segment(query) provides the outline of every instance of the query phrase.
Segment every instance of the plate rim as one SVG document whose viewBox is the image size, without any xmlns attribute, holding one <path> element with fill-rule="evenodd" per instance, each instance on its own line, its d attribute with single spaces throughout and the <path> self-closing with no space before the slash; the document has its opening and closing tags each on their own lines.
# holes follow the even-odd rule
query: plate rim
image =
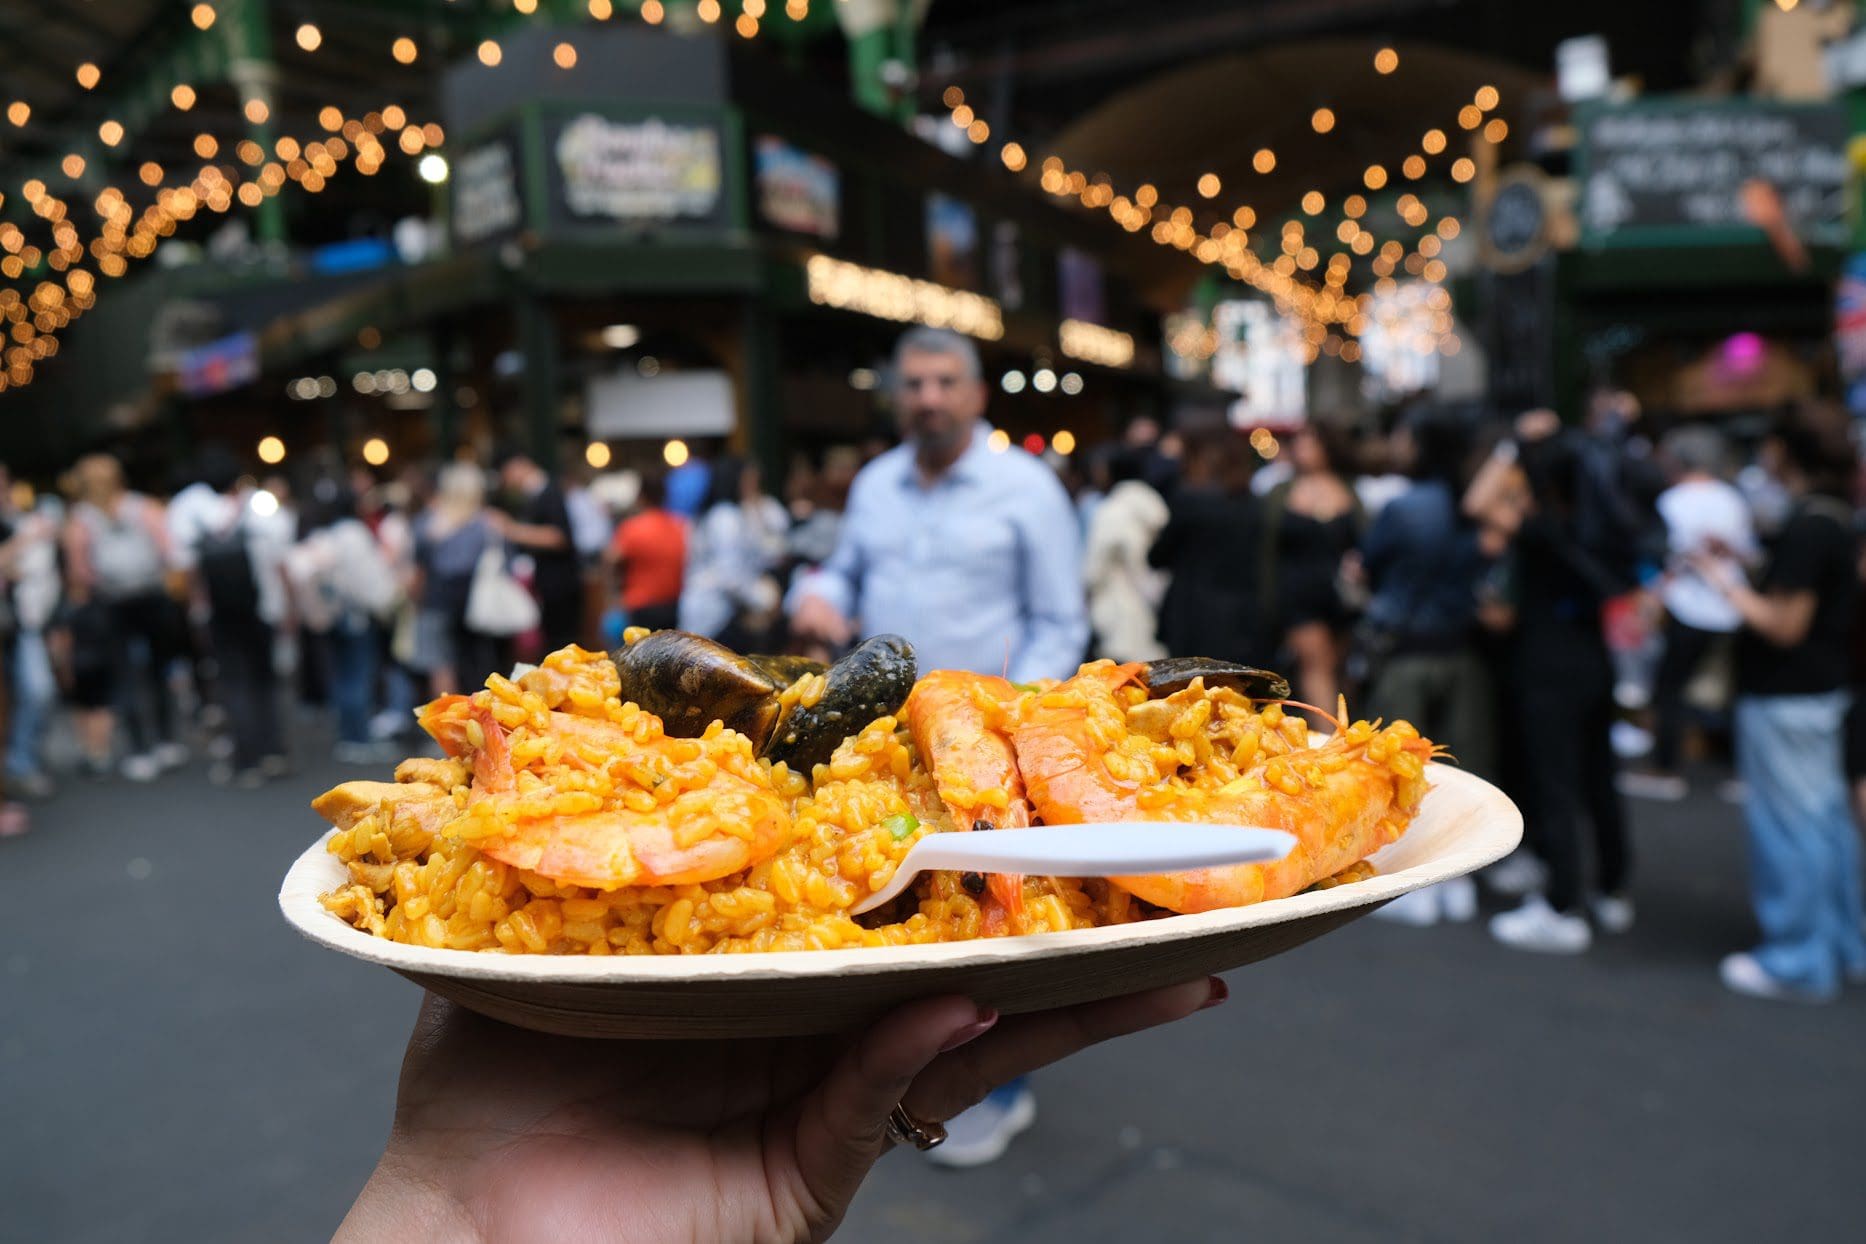
<svg viewBox="0 0 1866 1244">
<path fill-rule="evenodd" d="M 425 947 L 390 941 L 358 929 L 323 908 L 318 897 L 342 881 L 341 867 L 324 847 L 336 829 L 330 829 L 294 859 L 281 884 L 277 902 L 287 923 L 308 940 L 358 959 L 401 971 L 465 979 L 610 987 L 681 985 L 696 988 L 746 981 L 802 980 L 857 975 L 882 975 L 953 966 L 994 966 L 1149 943 L 1160 944 L 1287 922 L 1331 912 L 1383 903 L 1410 891 L 1485 867 L 1508 854 L 1522 840 L 1523 820 L 1520 810 L 1500 789 L 1467 772 L 1437 763 L 1427 766 L 1428 800 L 1440 789 L 1469 788 L 1469 794 L 1485 807 L 1484 832 L 1471 834 L 1453 850 L 1418 863 L 1357 882 L 1242 907 L 1097 928 L 920 945 L 693 955 L 522 955 Z M 1377 862 L 1393 843 L 1368 858 Z"/>
</svg>

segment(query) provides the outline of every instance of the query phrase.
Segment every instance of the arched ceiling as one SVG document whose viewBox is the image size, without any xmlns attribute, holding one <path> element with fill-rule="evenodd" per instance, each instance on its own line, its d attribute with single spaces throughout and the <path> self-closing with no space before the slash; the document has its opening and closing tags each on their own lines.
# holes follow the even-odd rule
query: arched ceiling
<svg viewBox="0 0 1866 1244">
<path fill-rule="evenodd" d="M 1468 134 L 1457 126 L 1457 114 L 1484 84 L 1497 87 L 1502 101 L 1493 114 L 1511 123 L 1515 142 L 1516 122 L 1533 94 L 1547 89 L 1547 78 L 1497 58 L 1421 43 L 1398 43 L 1399 68 L 1383 75 L 1372 65 L 1380 40 L 1328 39 L 1219 55 L 1154 77 L 1109 98 L 1061 132 L 1049 146 L 1071 168 L 1107 172 L 1124 191 L 1151 180 L 1166 202 L 1209 208 L 1214 219 L 1248 202 L 1263 220 L 1293 210 L 1305 191 L 1320 189 L 1330 202 L 1363 186 L 1363 174 L 1372 163 L 1384 166 L 1392 187 L 1406 187 L 1400 161 L 1419 150 L 1422 136 L 1430 128 L 1444 129 L 1451 141 L 1442 155 L 1428 160 L 1427 181 L 1442 180 L 1452 159 L 1468 152 Z M 1223 190 L 1209 201 L 1197 195 L 1196 182 L 1207 172 L 1218 174 Z M 1335 113 L 1334 129 L 1321 135 L 1312 128 L 1311 115 L 1322 106 Z M 1253 157 L 1263 147 L 1275 153 L 1276 165 L 1267 175 L 1254 170 Z"/>
</svg>

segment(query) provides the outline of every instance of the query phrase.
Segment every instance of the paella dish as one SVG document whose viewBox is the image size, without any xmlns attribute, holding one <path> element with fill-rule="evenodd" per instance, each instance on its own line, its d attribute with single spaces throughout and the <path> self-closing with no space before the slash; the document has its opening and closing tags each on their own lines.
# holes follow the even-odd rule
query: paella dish
<svg viewBox="0 0 1866 1244">
<path fill-rule="evenodd" d="M 874 637 L 829 668 L 793 658 L 744 656 L 695 635 L 633 632 L 613 655 L 568 647 L 471 695 L 443 696 L 419 710 L 420 723 L 446 755 L 403 760 L 391 781 L 348 781 L 314 800 L 348 880 L 321 898 L 328 911 L 373 936 L 434 948 L 532 954 L 694 954 L 869 947 L 1072 930 L 1238 906 L 1370 876 L 1366 857 L 1404 833 L 1424 795 L 1433 746 L 1406 722 L 1337 721 L 1331 736 L 1314 736 L 1277 675 L 1219 662 L 1183 658 L 1144 664 L 1089 663 L 1069 680 L 1024 684 L 972 673 L 916 670 L 911 647 L 896 636 Z M 1199 821 L 1286 829 L 1298 844 L 1283 860 L 1156 876 L 1077 878 L 927 872 L 891 903 L 857 916 L 851 910 L 886 886 L 912 846 L 928 834 L 1120 821 Z"/>
</svg>

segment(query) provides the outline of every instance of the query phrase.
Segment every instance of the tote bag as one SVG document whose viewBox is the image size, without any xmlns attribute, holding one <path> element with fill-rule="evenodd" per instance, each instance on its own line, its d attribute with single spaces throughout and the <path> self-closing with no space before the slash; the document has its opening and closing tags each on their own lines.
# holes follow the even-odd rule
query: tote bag
<svg viewBox="0 0 1866 1244">
<path fill-rule="evenodd" d="M 482 551 L 476 564 L 467 602 L 465 621 L 468 629 L 482 634 L 500 637 L 512 637 L 537 626 L 540 619 L 539 607 L 529 592 L 507 569 L 503 542 L 493 541 Z"/>
</svg>

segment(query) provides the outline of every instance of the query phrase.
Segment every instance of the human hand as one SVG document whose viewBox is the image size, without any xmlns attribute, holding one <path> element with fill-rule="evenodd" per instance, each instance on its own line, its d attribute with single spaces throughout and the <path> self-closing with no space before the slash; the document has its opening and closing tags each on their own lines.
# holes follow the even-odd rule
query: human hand
<svg viewBox="0 0 1866 1244">
<path fill-rule="evenodd" d="M 339 1244 L 424 1238 L 508 1242 L 569 1240 L 802 1242 L 824 1240 L 836 1229 L 869 1168 L 889 1147 L 885 1121 L 897 1103 L 922 1122 L 944 1121 L 981 1100 L 990 1089 L 1103 1040 L 1179 1019 L 1225 999 L 1224 983 L 1212 977 L 1127 997 L 1004 1019 L 962 997 L 936 997 L 900 1007 L 859 1035 L 810 1038 L 623 1042 L 553 1037 L 504 1026 L 428 994 L 405 1056 L 392 1134 L 382 1160 L 336 1235 Z"/>
<path fill-rule="evenodd" d="M 791 621 L 791 628 L 797 635 L 821 640 L 837 649 L 845 647 L 854 638 L 854 629 L 850 621 L 830 602 L 806 591 L 801 597 Z"/>
<path fill-rule="evenodd" d="M 1359 549 L 1350 549 L 1343 555 L 1339 569 L 1340 578 L 1345 584 L 1355 587 L 1365 586 L 1366 580 L 1365 564 Z"/>
<path fill-rule="evenodd" d="M 1684 563 L 1706 583 L 1719 593 L 1728 597 L 1744 584 L 1731 559 L 1700 548 L 1684 555 Z"/>
<path fill-rule="evenodd" d="M 1553 435 L 1561 429 L 1561 418 L 1552 410 L 1543 408 L 1526 412 L 1518 416 L 1515 425 L 1516 437 L 1522 441 L 1537 441 Z"/>
</svg>

